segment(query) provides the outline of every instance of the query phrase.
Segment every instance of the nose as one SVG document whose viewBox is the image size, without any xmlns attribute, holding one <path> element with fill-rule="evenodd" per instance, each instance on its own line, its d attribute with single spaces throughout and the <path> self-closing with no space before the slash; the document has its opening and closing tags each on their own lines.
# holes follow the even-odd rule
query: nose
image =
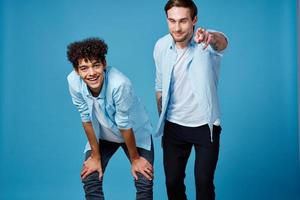
<svg viewBox="0 0 300 200">
<path fill-rule="evenodd" d="M 176 22 L 175 25 L 175 31 L 178 32 L 182 29 L 181 28 L 179 22 Z"/>
<path fill-rule="evenodd" d="M 88 75 L 92 75 L 91 76 L 95 74 L 95 71 L 93 67 L 89 67 L 88 70 Z"/>
</svg>

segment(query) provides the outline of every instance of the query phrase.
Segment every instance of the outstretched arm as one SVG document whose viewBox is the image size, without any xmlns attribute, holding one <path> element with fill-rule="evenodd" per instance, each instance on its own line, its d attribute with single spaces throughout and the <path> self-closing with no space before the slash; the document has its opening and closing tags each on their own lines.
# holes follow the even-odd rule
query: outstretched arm
<svg viewBox="0 0 300 200">
<path fill-rule="evenodd" d="M 202 28 L 198 28 L 196 31 L 194 39 L 196 43 L 201 43 L 203 42 L 205 44 L 203 48 L 207 48 L 209 44 L 215 51 L 221 51 L 227 48 L 228 42 L 226 38 L 222 33 L 218 32 L 210 32 Z"/>
</svg>

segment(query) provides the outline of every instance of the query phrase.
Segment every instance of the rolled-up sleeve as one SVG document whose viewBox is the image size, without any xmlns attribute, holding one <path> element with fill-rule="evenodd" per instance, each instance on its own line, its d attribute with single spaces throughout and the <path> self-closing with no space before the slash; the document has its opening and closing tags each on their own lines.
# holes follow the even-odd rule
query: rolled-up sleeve
<svg viewBox="0 0 300 200">
<path fill-rule="evenodd" d="M 91 120 L 89 111 L 88 106 L 86 102 L 82 96 L 82 94 L 78 91 L 77 91 L 70 86 L 70 83 L 69 85 L 69 90 L 72 100 L 73 103 L 76 107 L 79 112 L 81 117 L 81 121 L 84 122 L 90 122 Z"/>
<path fill-rule="evenodd" d="M 214 50 L 209 44 L 208 49 L 209 50 L 216 55 L 222 57 L 226 49 L 225 49 L 221 51 L 218 51 Z M 212 29 L 208 29 L 207 31 L 212 32 L 217 32 L 223 35 L 225 39 L 227 42 L 228 44 L 228 37 L 222 32 L 217 31 Z"/>
<path fill-rule="evenodd" d="M 132 128 L 132 123 L 130 117 L 130 111 L 132 108 L 135 96 L 134 97 L 132 85 L 128 83 L 122 85 L 115 90 L 113 95 L 115 106 L 116 111 L 115 116 L 115 120 L 116 124 L 119 129 L 128 129 Z"/>
<path fill-rule="evenodd" d="M 162 79 L 161 62 L 161 56 L 160 49 L 158 44 L 157 42 L 154 48 L 153 55 L 156 68 L 155 86 L 155 91 L 162 91 Z"/>
</svg>

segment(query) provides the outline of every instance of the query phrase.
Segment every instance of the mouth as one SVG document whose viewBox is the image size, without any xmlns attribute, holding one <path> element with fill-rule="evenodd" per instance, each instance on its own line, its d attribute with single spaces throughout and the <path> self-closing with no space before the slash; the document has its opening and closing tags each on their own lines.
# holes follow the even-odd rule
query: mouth
<svg viewBox="0 0 300 200">
<path fill-rule="evenodd" d="M 172 34 L 176 37 L 179 37 L 183 35 L 183 33 L 174 33 Z"/>
<path fill-rule="evenodd" d="M 98 82 L 100 76 L 95 76 L 97 77 L 86 78 L 86 81 L 87 79 L 90 83 L 94 84 Z"/>
</svg>

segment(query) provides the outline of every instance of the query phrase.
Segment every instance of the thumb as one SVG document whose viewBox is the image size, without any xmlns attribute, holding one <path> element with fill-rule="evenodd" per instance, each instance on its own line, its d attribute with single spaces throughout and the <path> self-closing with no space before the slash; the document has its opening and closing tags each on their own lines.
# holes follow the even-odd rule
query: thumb
<svg viewBox="0 0 300 200">
<path fill-rule="evenodd" d="M 199 42 L 202 42 L 204 40 L 204 36 L 205 30 L 206 29 L 200 28 L 197 30 L 198 38 Z"/>
<path fill-rule="evenodd" d="M 100 169 L 98 169 L 99 177 L 99 179 L 100 181 L 103 175 L 102 170 Z"/>
<path fill-rule="evenodd" d="M 138 180 L 138 177 L 135 171 L 133 170 L 132 169 L 132 174 L 135 180 Z"/>
</svg>

